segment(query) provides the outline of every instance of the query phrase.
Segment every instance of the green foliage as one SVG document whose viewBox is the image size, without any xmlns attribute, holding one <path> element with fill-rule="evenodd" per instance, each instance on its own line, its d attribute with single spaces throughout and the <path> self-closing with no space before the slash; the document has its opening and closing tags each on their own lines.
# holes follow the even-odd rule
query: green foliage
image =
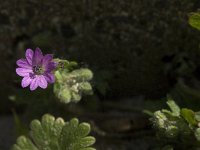
<svg viewBox="0 0 200 150">
<path fill-rule="evenodd" d="M 198 141 L 200 141 L 200 128 L 197 128 L 195 131 L 195 136 Z"/>
<path fill-rule="evenodd" d="M 172 115 L 175 116 L 179 116 L 180 114 L 180 109 L 178 105 L 171 99 L 168 99 L 167 103 L 171 110 L 172 111 Z"/>
<path fill-rule="evenodd" d="M 181 109 L 181 116 L 191 125 L 197 125 L 197 122 L 195 118 L 195 113 L 191 110 L 186 108 L 182 108 L 184 109 Z"/>
<path fill-rule="evenodd" d="M 69 122 L 65 122 L 62 118 L 58 118 L 56 119 L 52 116 L 48 114 L 47 114 L 42 117 L 41 123 L 39 120 L 34 120 L 32 121 L 30 126 L 31 130 L 30 133 L 30 137 L 21 136 L 17 139 L 17 143 L 14 145 L 12 150 L 95 150 L 94 148 L 90 147 L 90 146 L 94 144 L 95 140 L 95 138 L 91 136 L 88 136 L 88 135 L 90 131 L 90 125 L 87 123 L 79 123 L 78 119 L 75 118 L 70 120 Z"/>
<path fill-rule="evenodd" d="M 154 112 L 153 116 L 151 119 L 155 128 L 157 131 L 157 136 L 161 139 L 164 144 L 170 144 L 170 146 L 173 142 L 173 145 L 180 148 L 180 144 L 177 145 L 177 143 L 184 143 L 183 145 L 187 147 L 190 146 L 195 146 L 193 147 L 200 145 L 200 130 L 199 125 L 200 121 L 199 112 L 195 112 L 190 109 L 186 108 L 179 109 L 181 108 L 170 98 L 167 102 L 168 106 L 169 106 L 170 110 L 165 109 Z"/>
<path fill-rule="evenodd" d="M 59 63 L 61 64 L 61 68 L 59 69 L 55 72 L 56 81 L 54 84 L 54 92 L 55 94 L 62 103 L 76 102 L 80 101 L 81 98 L 83 94 L 90 95 L 93 93 L 92 87 L 89 81 L 93 78 L 93 74 L 92 71 L 86 68 L 77 69 L 73 70 L 74 63 L 69 62 L 65 61 L 60 61 Z"/>
<path fill-rule="evenodd" d="M 194 118 L 195 116 L 195 118 L 199 123 L 200 121 L 200 112 L 196 112 Z"/>
<path fill-rule="evenodd" d="M 171 99 L 167 101 L 168 106 L 170 107 L 171 111 L 169 110 L 164 109 L 160 111 L 160 110 L 155 112 L 152 119 L 154 125 L 158 130 L 159 128 L 159 133 L 162 137 L 163 135 L 166 136 L 168 138 L 175 138 L 179 135 L 180 131 L 185 124 L 183 120 L 180 117 L 180 109 L 176 103 Z M 183 124 L 180 123 L 182 122 Z"/>
<path fill-rule="evenodd" d="M 194 12 L 196 13 L 191 13 L 189 17 L 189 24 L 193 27 L 199 30 L 200 30 L 200 12 Z"/>
</svg>

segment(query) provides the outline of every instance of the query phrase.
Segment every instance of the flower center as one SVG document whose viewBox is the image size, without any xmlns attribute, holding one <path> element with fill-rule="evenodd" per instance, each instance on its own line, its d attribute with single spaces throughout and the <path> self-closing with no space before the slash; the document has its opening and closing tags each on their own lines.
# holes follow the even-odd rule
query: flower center
<svg viewBox="0 0 200 150">
<path fill-rule="evenodd" d="M 42 66 L 38 65 L 34 66 L 33 67 L 33 72 L 38 75 L 40 75 L 44 73 L 44 68 Z"/>
</svg>

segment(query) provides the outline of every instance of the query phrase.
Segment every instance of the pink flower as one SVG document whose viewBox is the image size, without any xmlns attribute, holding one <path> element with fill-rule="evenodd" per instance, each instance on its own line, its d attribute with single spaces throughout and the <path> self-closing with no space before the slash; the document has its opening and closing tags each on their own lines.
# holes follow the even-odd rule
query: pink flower
<svg viewBox="0 0 200 150">
<path fill-rule="evenodd" d="M 40 49 L 36 47 L 35 51 L 31 50 L 32 49 L 27 49 L 25 54 L 26 58 L 24 59 L 20 59 L 16 62 L 18 66 L 18 68 L 16 68 L 16 72 L 19 76 L 23 77 L 21 84 L 23 88 L 28 87 L 30 84 L 30 89 L 31 91 L 35 90 L 38 86 L 44 89 L 47 88 L 48 83 L 54 83 L 55 79 L 54 75 L 52 72 L 55 68 L 57 63 L 53 62 L 53 56 L 50 54 L 43 55 Z"/>
</svg>

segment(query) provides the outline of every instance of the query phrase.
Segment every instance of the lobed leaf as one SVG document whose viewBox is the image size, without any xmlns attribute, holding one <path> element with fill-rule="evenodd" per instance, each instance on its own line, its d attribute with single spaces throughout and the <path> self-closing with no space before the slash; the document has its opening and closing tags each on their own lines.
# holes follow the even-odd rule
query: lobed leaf
<svg viewBox="0 0 200 150">
<path fill-rule="evenodd" d="M 86 123 L 83 123 L 79 124 L 78 119 L 73 119 L 63 127 L 63 131 L 61 135 L 60 141 L 59 142 L 61 146 L 62 144 L 62 149 L 69 150 L 82 150 L 84 148 L 88 148 L 86 147 L 93 145 L 95 141 L 95 138 L 90 136 L 86 136 L 89 134 L 90 130 L 90 125 Z"/>
<path fill-rule="evenodd" d="M 13 150 L 39 150 L 32 142 L 30 139 L 24 136 L 20 136 L 17 140 L 17 143 L 13 146 Z"/>
<path fill-rule="evenodd" d="M 95 150 L 94 148 L 90 147 L 90 146 L 94 144 L 95 140 L 95 138 L 91 136 L 88 136 L 88 135 L 90 131 L 90 125 L 87 123 L 79 123 L 78 119 L 74 118 L 68 122 L 64 122 L 63 118 L 59 118 L 55 119 L 52 115 L 47 114 L 42 117 L 41 121 L 37 120 L 33 120 L 30 125 L 31 129 L 29 138 L 24 136 L 22 136 L 17 139 L 17 143 L 14 145 L 12 150 Z"/>
</svg>

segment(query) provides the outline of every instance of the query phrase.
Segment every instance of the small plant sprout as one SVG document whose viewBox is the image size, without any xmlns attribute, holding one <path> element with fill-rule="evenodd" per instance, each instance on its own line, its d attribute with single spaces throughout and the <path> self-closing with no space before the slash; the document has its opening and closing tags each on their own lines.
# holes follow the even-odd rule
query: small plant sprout
<svg viewBox="0 0 200 150">
<path fill-rule="evenodd" d="M 36 48 L 35 51 L 31 50 L 32 49 L 27 49 L 25 54 L 26 58 L 24 59 L 20 59 L 17 61 L 18 69 L 17 67 L 16 72 L 19 76 L 23 77 L 21 84 L 23 88 L 28 87 L 30 84 L 30 90 L 32 91 L 36 89 L 37 87 L 41 87 L 43 89 L 47 88 L 48 83 L 54 83 L 55 80 L 54 75 L 52 72 L 56 67 L 56 63 L 54 62 L 53 61 L 53 57 L 51 54 L 47 54 L 43 56 L 42 51 L 38 48 Z"/>
</svg>

